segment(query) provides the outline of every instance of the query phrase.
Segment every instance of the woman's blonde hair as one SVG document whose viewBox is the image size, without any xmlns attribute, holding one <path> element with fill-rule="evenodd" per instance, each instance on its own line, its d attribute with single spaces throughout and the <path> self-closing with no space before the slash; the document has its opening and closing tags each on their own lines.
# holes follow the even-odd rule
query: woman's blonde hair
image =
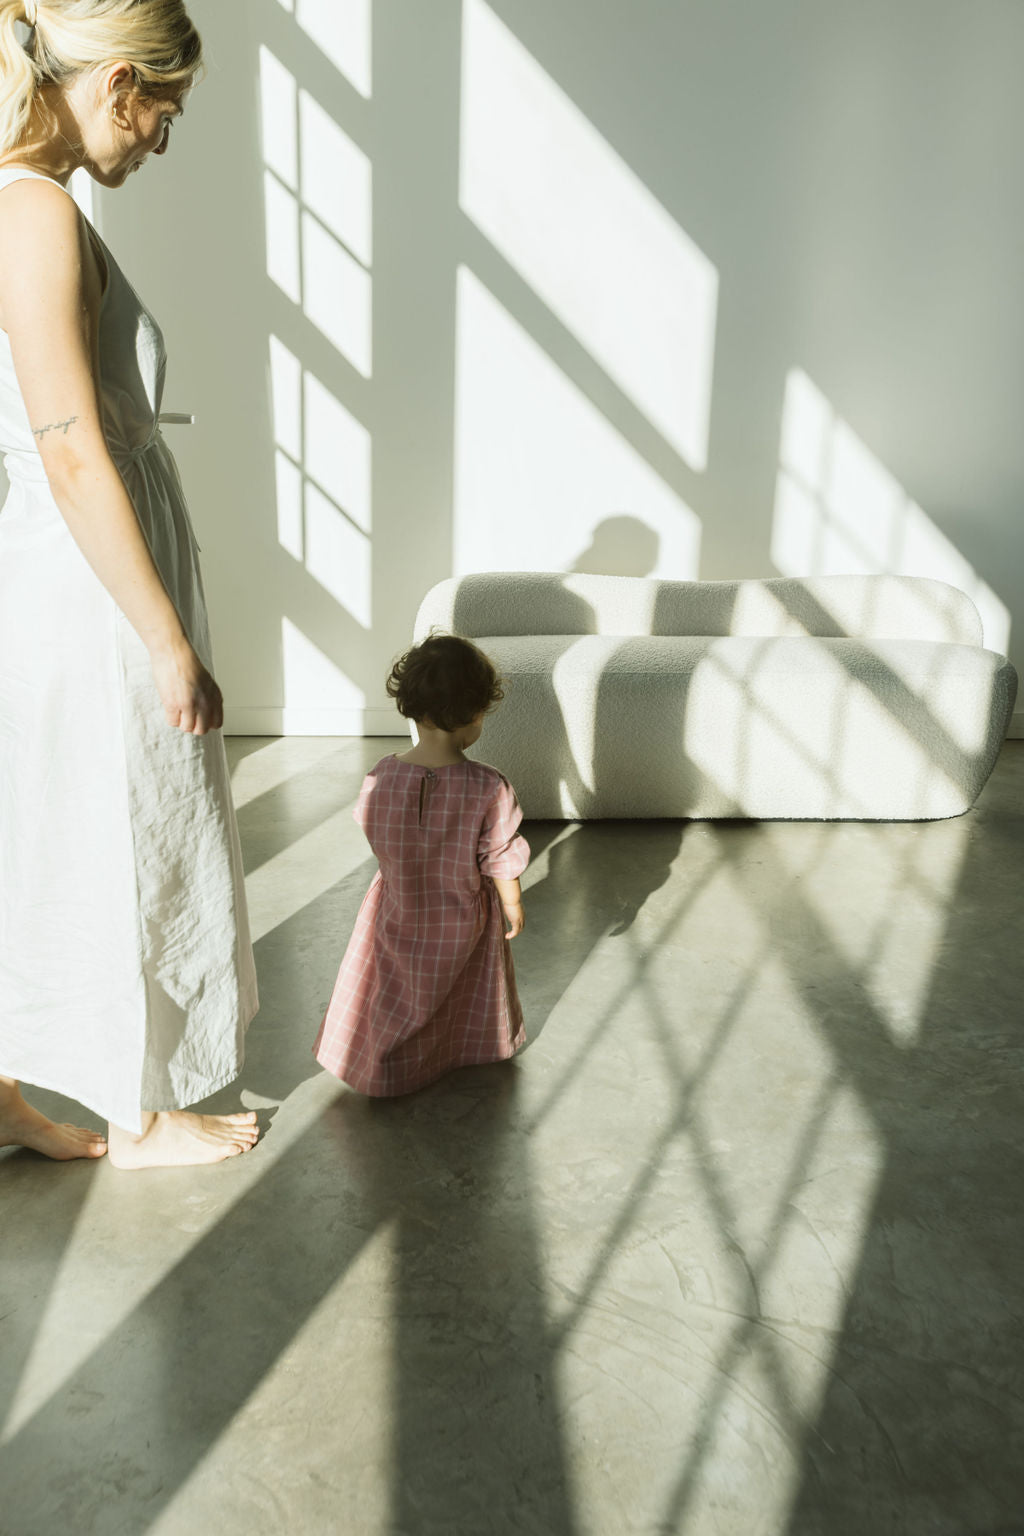
<svg viewBox="0 0 1024 1536">
<path fill-rule="evenodd" d="M 133 68 L 137 89 L 146 94 L 184 89 L 194 81 L 202 66 L 201 38 L 187 14 L 183 0 L 0 0 L 0 154 L 8 154 L 24 136 L 37 90 L 48 82 L 62 83 L 87 70 L 122 60 Z M 31 29 L 24 44 L 16 29 L 19 22 Z"/>
</svg>

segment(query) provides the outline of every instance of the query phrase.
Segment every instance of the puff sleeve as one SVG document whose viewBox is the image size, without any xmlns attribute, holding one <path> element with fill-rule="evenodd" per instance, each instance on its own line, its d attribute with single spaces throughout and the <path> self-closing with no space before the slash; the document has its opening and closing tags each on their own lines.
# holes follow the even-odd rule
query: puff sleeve
<svg viewBox="0 0 1024 1536">
<path fill-rule="evenodd" d="M 513 879 L 520 877 L 529 862 L 530 853 L 529 844 L 517 831 L 523 818 L 515 792 L 505 778 L 498 780 L 494 797 L 488 806 L 478 840 L 477 860 L 481 873 L 492 878 Z"/>
</svg>

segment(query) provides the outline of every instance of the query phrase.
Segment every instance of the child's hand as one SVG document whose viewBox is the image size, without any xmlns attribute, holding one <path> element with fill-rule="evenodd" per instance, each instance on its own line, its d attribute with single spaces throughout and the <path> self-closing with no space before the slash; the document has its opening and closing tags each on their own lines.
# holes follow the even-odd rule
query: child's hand
<svg viewBox="0 0 1024 1536">
<path fill-rule="evenodd" d="M 510 940 L 523 931 L 525 920 L 523 909 L 521 902 L 502 902 L 504 915 L 510 926 L 505 935 L 506 940 Z"/>
</svg>

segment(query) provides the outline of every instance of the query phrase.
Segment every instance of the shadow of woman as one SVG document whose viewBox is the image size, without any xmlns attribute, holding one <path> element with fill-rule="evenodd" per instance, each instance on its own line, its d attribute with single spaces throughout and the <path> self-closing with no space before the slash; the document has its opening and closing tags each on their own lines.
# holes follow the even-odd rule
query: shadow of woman
<svg viewBox="0 0 1024 1536">
<path fill-rule="evenodd" d="M 0 1427 L 8 1420 L 60 1271 L 62 1260 L 91 1189 L 99 1164 L 84 1160 L 58 1167 L 34 1152 L 14 1147 L 0 1155 L 0 1228 L 3 1232 L 3 1282 L 0 1288 L 0 1317 L 3 1321 L 3 1348 L 0 1352 Z M 31 1101 L 50 1115 L 66 1118 L 69 1102 L 60 1096 L 29 1089 Z M 70 1111 L 82 1117 L 79 1106 Z"/>
<path fill-rule="evenodd" d="M 515 1063 L 462 1070 L 403 1100 L 366 1100 L 346 1093 L 328 1112 L 340 1160 L 372 1225 L 397 1221 L 391 1282 L 393 1373 L 390 1398 L 393 1407 L 392 1536 L 473 1536 L 484 1529 L 494 1536 L 526 1530 L 573 1536 L 578 1529 L 572 1507 L 556 1378 L 556 1356 L 544 1302 L 545 1275 L 518 1096 L 519 1069 Z"/>
</svg>

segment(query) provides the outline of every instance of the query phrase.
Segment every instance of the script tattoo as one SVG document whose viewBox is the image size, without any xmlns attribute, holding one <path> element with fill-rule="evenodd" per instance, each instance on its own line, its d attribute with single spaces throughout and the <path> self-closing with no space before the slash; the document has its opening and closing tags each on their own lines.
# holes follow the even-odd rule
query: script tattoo
<svg viewBox="0 0 1024 1536">
<path fill-rule="evenodd" d="M 71 425 L 77 422 L 79 418 L 75 415 L 64 420 L 48 424 L 40 429 L 33 429 L 33 435 L 37 438 L 41 438 L 48 433 L 61 430 L 66 437 Z"/>
</svg>

